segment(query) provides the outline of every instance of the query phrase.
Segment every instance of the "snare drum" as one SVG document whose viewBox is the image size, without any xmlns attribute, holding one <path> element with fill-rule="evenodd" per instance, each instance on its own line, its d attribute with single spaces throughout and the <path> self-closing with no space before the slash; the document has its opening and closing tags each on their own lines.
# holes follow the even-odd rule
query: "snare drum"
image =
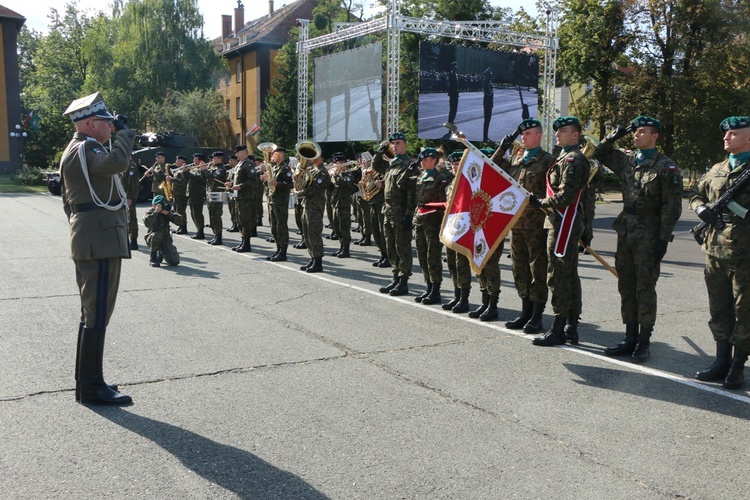
<svg viewBox="0 0 750 500">
<path fill-rule="evenodd" d="M 224 194 L 225 193 L 217 192 L 209 192 L 207 196 L 208 198 L 208 202 L 211 203 L 223 203 L 222 194 Z"/>
<path fill-rule="evenodd" d="M 230 191 L 227 193 L 229 201 L 230 200 L 236 200 L 238 192 L 233 190 L 234 191 Z"/>
</svg>

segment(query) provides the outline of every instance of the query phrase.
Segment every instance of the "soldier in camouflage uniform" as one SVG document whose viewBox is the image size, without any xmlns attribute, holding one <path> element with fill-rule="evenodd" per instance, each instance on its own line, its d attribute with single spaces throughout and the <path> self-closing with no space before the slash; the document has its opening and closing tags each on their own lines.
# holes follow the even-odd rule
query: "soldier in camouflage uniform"
<svg viewBox="0 0 750 500">
<path fill-rule="evenodd" d="M 326 203 L 326 193 L 331 182 L 330 177 L 321 157 L 317 157 L 310 166 L 312 179 L 309 185 L 297 192 L 297 196 L 302 200 L 303 210 L 303 227 L 302 231 L 308 251 L 311 257 L 310 261 L 304 265 L 299 269 L 310 273 L 323 272 L 322 259 L 324 252 L 322 233 L 323 229 L 323 219 Z"/>
<path fill-rule="evenodd" d="M 359 155 L 358 160 L 360 176 L 360 180 L 358 186 L 358 191 L 353 197 L 357 208 L 358 220 L 361 230 L 361 238 L 353 244 L 363 246 L 370 246 L 372 243 L 373 227 L 372 216 L 371 211 L 372 207 L 368 201 L 364 199 L 363 195 L 362 180 L 364 173 L 371 165 L 371 160 L 366 159 L 363 155 Z M 365 154 L 369 156 L 370 153 Z"/>
<path fill-rule="evenodd" d="M 128 207 L 128 231 L 130 239 L 130 250 L 138 250 L 137 236 L 138 238 L 138 223 L 136 211 L 136 206 L 140 188 L 140 172 L 138 164 L 131 158 L 128 168 L 122 175 L 121 181 L 126 195 Z"/>
<path fill-rule="evenodd" d="M 639 116 L 633 120 L 628 129 L 619 126 L 596 147 L 593 157 L 611 170 L 620 178 L 623 196 L 623 210 L 612 225 L 618 236 L 615 266 L 619 277 L 618 288 L 621 298 L 621 312 L 623 322 L 626 326 L 625 339 L 615 346 L 605 349 L 605 354 L 611 356 L 631 356 L 634 362 L 644 362 L 650 355 L 650 339 L 656 319 L 657 302 L 656 285 L 660 272 L 660 263 L 666 252 L 668 244 L 673 238 L 672 232 L 681 214 L 682 208 L 682 180 L 680 172 L 673 160 L 661 154 L 656 148 L 656 143 L 661 133 L 662 123 L 653 117 Z M 631 129 L 634 133 L 633 145 L 635 150 L 627 153 L 614 148 L 614 142 L 628 134 Z"/>
<path fill-rule="evenodd" d="M 206 172 L 207 183 L 206 185 L 207 193 L 217 193 L 222 194 L 226 193 L 225 184 L 228 178 L 227 169 L 223 163 L 224 155 L 223 151 L 216 151 L 212 153 L 212 159 L 210 168 Z M 222 245 L 223 218 L 223 201 L 215 202 L 208 201 L 209 222 L 215 238 L 206 242 L 211 245 Z"/>
<path fill-rule="evenodd" d="M 233 251 L 240 253 L 251 251 L 250 239 L 253 235 L 258 219 L 257 211 L 258 205 L 258 197 L 262 197 L 261 167 L 256 166 L 254 159 L 248 156 L 247 146 L 241 145 L 234 148 L 238 161 L 236 175 L 233 185 L 227 180 L 226 186 L 237 192 L 237 200 L 240 222 L 240 227 L 242 240 L 239 246 L 233 247 Z"/>
<path fill-rule="evenodd" d="M 158 195 L 152 199 L 152 207 L 145 214 L 143 220 L 144 224 L 148 230 L 145 239 L 150 248 L 150 260 L 149 265 L 153 267 L 160 267 L 162 259 L 166 260 L 167 266 L 177 266 L 180 262 L 180 257 L 173 242 L 169 226 L 170 222 L 180 226 L 183 221 L 183 215 L 174 212 L 164 196 Z"/>
<path fill-rule="evenodd" d="M 333 208 L 333 232 L 338 235 L 340 247 L 333 255 L 339 258 L 346 258 L 350 257 L 352 203 L 352 196 L 358 189 L 357 184 L 361 178 L 361 170 L 345 171 L 348 159 L 341 151 L 333 154 L 333 160 L 337 166 L 330 177 L 333 188 L 331 192 L 331 201 Z"/>
<path fill-rule="evenodd" d="M 237 205 L 237 199 L 233 196 L 228 197 L 228 207 L 232 224 L 232 226 L 226 231 L 231 232 L 239 232 L 239 215 Z M 230 184 L 230 188 L 234 183 L 237 171 L 236 167 L 238 163 L 236 155 L 230 155 L 228 161 L 229 166 L 227 180 Z"/>
<path fill-rule="evenodd" d="M 286 150 L 282 147 L 277 147 L 272 156 L 272 164 L 270 168 L 270 174 L 264 174 L 263 179 L 269 183 L 269 221 L 272 233 L 277 249 L 275 253 L 266 259 L 273 261 L 286 261 L 289 238 L 288 220 L 290 193 L 294 186 L 292 172 L 286 160 Z"/>
<path fill-rule="evenodd" d="M 187 157 L 183 155 L 177 155 L 174 165 L 168 165 L 168 168 L 175 169 L 179 169 L 172 178 L 172 185 L 174 201 L 174 206 L 175 212 L 183 216 L 183 223 L 173 234 L 188 234 L 186 225 L 188 201 L 187 192 L 188 181 L 187 174 L 188 169 L 187 164 Z"/>
<path fill-rule="evenodd" d="M 548 291 L 546 280 L 548 262 L 547 253 L 547 232 L 544 227 L 545 213 L 532 205 L 528 205 L 511 230 L 510 251 L 514 281 L 517 292 L 522 301 L 522 310 L 518 317 L 505 323 L 506 327 L 512 329 L 520 329 L 529 334 L 544 332 L 542 315 L 546 306 Z M 514 139 L 510 135 L 505 137 L 492 157 L 493 162 L 508 173 L 529 192 L 541 199 L 546 196 L 546 179 L 545 174 L 554 161 L 554 157 L 541 148 L 543 134 L 542 125 L 538 120 L 526 119 L 519 124 L 517 129 L 520 134 L 522 149 L 511 158 L 504 158 L 505 152 L 513 146 Z"/>
<path fill-rule="evenodd" d="M 197 233 L 190 238 L 200 240 L 205 239 L 204 228 L 205 222 L 203 212 L 203 208 L 206 200 L 207 178 L 208 165 L 205 161 L 204 155 L 200 153 L 193 153 L 193 164 L 188 166 L 193 170 L 187 172 L 189 205 L 191 213 L 191 217 L 197 229 Z"/>
<path fill-rule="evenodd" d="M 398 296 L 408 293 L 408 279 L 412 272 L 412 253 L 411 240 L 412 220 L 415 207 L 415 183 L 418 170 L 406 152 L 407 145 L 406 136 L 400 132 L 394 132 L 389 139 L 395 155 L 389 163 L 382 158 L 388 147 L 386 143 L 382 144 L 373 159 L 373 168 L 384 177 L 384 187 L 385 201 L 383 209 L 384 219 L 384 233 L 388 256 L 393 270 L 393 280 L 387 285 L 380 288 L 380 292 Z"/>
<path fill-rule="evenodd" d="M 387 268 L 392 267 L 388 259 L 387 248 L 384 236 L 384 221 L 383 208 L 385 201 L 382 176 L 375 170 L 374 171 L 371 160 L 363 171 L 363 177 L 367 171 L 368 173 L 375 178 L 375 185 L 381 189 L 365 203 L 368 205 L 367 211 L 369 212 L 371 234 L 380 253 L 380 258 L 376 261 L 372 263 L 373 267 Z"/>
<path fill-rule="evenodd" d="M 153 196 L 164 195 L 163 183 L 166 179 L 167 172 L 166 167 L 166 155 L 160 151 L 155 154 L 156 161 L 152 168 L 150 173 L 146 174 L 151 178 L 152 184 L 152 192 Z"/>
<path fill-rule="evenodd" d="M 724 149 L 730 154 L 728 158 L 712 167 L 691 189 L 690 206 L 707 226 L 702 249 L 706 255 L 706 267 L 704 275 L 709 299 L 710 320 L 708 324 L 715 340 L 717 353 L 715 362 L 707 369 L 697 373 L 696 378 L 706 381 L 723 380 L 723 387 L 730 389 L 738 389 L 744 385 L 744 368 L 750 349 L 750 298 L 746 292 L 750 286 L 750 220 L 736 214 L 750 206 L 750 188 L 746 186 L 735 194 L 729 207 L 719 210 L 710 207 L 721 195 L 725 193 L 750 166 L 750 116 L 728 117 L 719 126 L 724 135 Z"/>
<path fill-rule="evenodd" d="M 455 313 L 465 313 L 469 311 L 469 300 L 471 286 L 472 272 L 468 258 L 464 255 L 446 247 L 446 257 L 448 269 L 454 286 L 454 298 L 450 301 L 442 305 L 443 310 L 451 310 Z M 463 151 L 455 151 L 448 156 L 450 164 L 452 176 L 453 180 L 457 174 L 460 167 L 460 162 L 463 155 Z M 453 187 L 452 183 L 447 189 L 448 198 Z"/>
<path fill-rule="evenodd" d="M 559 117 L 553 122 L 557 143 L 562 149 L 554 165 L 547 172 L 547 186 L 550 196 L 540 199 L 532 193 L 529 198 L 530 203 L 549 212 L 544 225 L 547 232 L 548 264 L 548 283 L 554 317 L 552 328 L 543 335 L 532 340 L 534 345 L 547 346 L 563 344 L 567 341 L 576 346 L 578 342 L 577 327 L 582 308 L 581 282 L 578 273 L 578 243 L 584 231 L 583 216 L 580 212 L 580 200 L 586 188 L 590 169 L 588 160 L 580 151 L 579 140 L 582 130 L 579 119 L 572 116 Z M 569 216 L 565 220 L 563 214 Z"/>
<path fill-rule="evenodd" d="M 435 206 L 430 204 L 444 204 L 447 200 L 446 189 L 449 185 L 449 180 L 445 174 L 436 169 L 440 154 L 435 148 L 425 148 L 418 157 L 423 171 L 416 183 L 415 196 L 417 207 L 413 219 L 415 231 L 415 240 L 419 263 L 428 289 L 422 294 L 416 297 L 415 301 L 427 305 L 438 304 L 442 301 L 440 290 L 442 279 L 442 251 L 443 245 L 440 240 L 440 233 L 445 206 Z"/>
</svg>

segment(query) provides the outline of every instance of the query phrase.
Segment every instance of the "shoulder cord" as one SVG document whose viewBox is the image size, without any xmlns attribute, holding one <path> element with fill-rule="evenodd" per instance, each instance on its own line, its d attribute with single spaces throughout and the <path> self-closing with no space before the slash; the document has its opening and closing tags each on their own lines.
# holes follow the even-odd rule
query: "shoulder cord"
<svg viewBox="0 0 750 500">
<path fill-rule="evenodd" d="M 118 175 L 112 175 L 110 190 L 108 199 L 105 203 L 98 197 L 91 184 L 85 154 L 85 147 L 83 147 L 86 141 L 80 141 L 73 147 L 78 147 L 78 153 L 83 175 L 87 183 L 93 202 L 98 206 L 107 210 L 114 211 L 120 210 L 126 203 L 126 196 L 127 196 L 121 183 Z M 112 199 L 113 192 L 115 189 L 120 196 L 120 202 L 116 205 L 109 205 L 109 203 Z"/>
</svg>

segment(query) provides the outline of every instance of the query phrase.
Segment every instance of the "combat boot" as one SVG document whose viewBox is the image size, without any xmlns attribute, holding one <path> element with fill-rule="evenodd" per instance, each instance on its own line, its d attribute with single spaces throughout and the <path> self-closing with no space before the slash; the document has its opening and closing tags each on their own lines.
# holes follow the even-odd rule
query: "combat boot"
<svg viewBox="0 0 750 500">
<path fill-rule="evenodd" d="M 484 313 L 487 308 L 489 304 L 489 295 L 486 291 L 482 291 L 482 304 L 476 310 L 469 312 L 469 317 L 475 319 L 480 317 L 482 313 Z"/>
<path fill-rule="evenodd" d="M 275 255 L 270 258 L 270 260 L 276 262 L 280 262 L 287 261 L 287 245 L 284 245 L 279 248 L 279 250 Z"/>
<path fill-rule="evenodd" d="M 468 312 L 470 308 L 469 304 L 469 300 L 470 290 L 469 288 L 465 289 L 460 289 L 460 299 L 458 303 L 452 308 L 452 313 L 464 313 Z"/>
<path fill-rule="evenodd" d="M 485 310 L 479 317 L 480 321 L 493 321 L 498 319 L 498 311 L 497 306 L 499 295 L 497 294 L 491 294 L 489 297 L 488 307 Z"/>
<path fill-rule="evenodd" d="M 350 252 L 350 244 L 348 243 L 343 243 L 340 251 L 337 256 L 339 258 L 347 258 L 351 257 Z"/>
<path fill-rule="evenodd" d="M 728 373 L 722 385 L 727 389 L 740 389 L 744 384 L 744 366 L 748 358 L 748 352 L 739 348 L 738 346 L 734 346 L 734 356 Z"/>
<path fill-rule="evenodd" d="M 258 237 L 257 226 L 251 229 L 251 232 L 250 237 Z"/>
<path fill-rule="evenodd" d="M 358 244 L 361 246 L 371 246 L 371 236 L 369 235 L 364 237 L 363 237 Z"/>
<path fill-rule="evenodd" d="M 275 243 L 275 240 L 273 236 L 271 236 L 266 238 L 266 241 L 271 243 Z"/>
<path fill-rule="evenodd" d="M 280 246 L 277 245 L 276 250 L 273 254 L 266 257 L 266 260 L 271 261 L 280 251 Z"/>
<path fill-rule="evenodd" d="M 454 288 L 454 298 L 448 302 L 442 305 L 443 310 L 450 310 L 459 303 L 460 299 L 460 288 Z"/>
<path fill-rule="evenodd" d="M 188 234 L 187 228 L 186 224 L 184 224 L 180 226 L 179 227 L 177 231 L 176 230 L 174 234 L 180 235 L 184 234 Z"/>
<path fill-rule="evenodd" d="M 339 249 L 332 253 L 331 255 L 336 257 L 340 256 L 339 255 L 343 250 L 343 245 L 344 244 L 340 243 Z"/>
<path fill-rule="evenodd" d="M 379 267 L 379 265 L 383 260 L 384 257 L 382 255 L 379 259 L 371 264 L 374 267 Z"/>
<path fill-rule="evenodd" d="M 160 267 L 160 262 L 157 256 L 158 251 L 154 250 L 153 249 L 150 253 L 150 258 L 149 265 L 152 267 Z"/>
<path fill-rule="evenodd" d="M 522 310 L 519 316 L 513 320 L 505 322 L 506 329 L 507 328 L 514 330 L 522 329 L 531 318 L 532 316 L 532 304 L 531 300 L 527 298 L 522 298 Z"/>
<path fill-rule="evenodd" d="M 729 372 L 732 360 L 732 346 L 728 340 L 720 340 L 716 342 L 716 358 L 710 367 L 705 370 L 699 371 L 696 373 L 695 378 L 702 381 L 711 381 L 724 380 Z"/>
<path fill-rule="evenodd" d="M 379 290 L 380 293 L 388 293 L 396 287 L 399 283 L 399 278 L 397 273 L 394 273 L 393 279 L 389 284 L 382 287 Z"/>
<path fill-rule="evenodd" d="M 322 262 L 322 257 L 314 257 L 314 262 L 312 266 L 306 269 L 307 274 L 308 273 L 316 273 L 321 272 L 323 271 Z"/>
<path fill-rule="evenodd" d="M 96 330 L 84 327 L 81 332 L 80 345 L 77 360 L 77 369 L 76 392 L 81 404 L 104 405 L 125 405 L 133 403 L 131 397 L 114 390 L 104 382 L 102 368 L 103 353 L 105 337 L 105 330 Z"/>
<path fill-rule="evenodd" d="M 523 326 L 523 332 L 527 334 L 531 334 L 540 333 L 544 331 L 543 319 L 542 317 L 545 309 L 546 303 L 536 302 L 532 302 L 532 313 L 531 317 L 527 323 Z"/>
<path fill-rule="evenodd" d="M 422 299 L 422 304 L 429 305 L 438 304 L 442 302 L 442 298 L 440 292 L 440 283 L 433 283 L 430 292 L 427 296 Z"/>
<path fill-rule="evenodd" d="M 653 326 L 640 325 L 640 332 L 638 338 L 638 342 L 632 354 L 632 361 L 636 363 L 643 363 L 650 357 L 650 339 L 653 330 Z"/>
<path fill-rule="evenodd" d="M 130 249 L 133 250 L 138 250 L 139 247 L 137 242 L 137 238 L 135 237 L 131 237 L 130 244 Z"/>
<path fill-rule="evenodd" d="M 638 333 L 638 322 L 628 322 L 626 325 L 625 339 L 616 345 L 611 347 L 605 348 L 604 353 L 605 355 L 614 357 L 617 356 L 631 356 L 636 348 Z"/>
<path fill-rule="evenodd" d="M 238 253 L 251 252 L 251 248 L 250 239 L 249 237 L 243 237 L 242 241 L 240 246 L 236 248 L 236 252 Z"/>
<path fill-rule="evenodd" d="M 547 346 L 564 345 L 566 341 L 566 338 L 564 330 L 566 323 L 566 316 L 555 315 L 551 329 L 541 336 L 533 339 L 533 345 L 542 346 Z"/>
<path fill-rule="evenodd" d="M 213 246 L 219 245 L 223 245 L 222 236 L 221 234 L 217 234 L 212 240 L 207 243 L 210 245 L 215 245 Z"/>
<path fill-rule="evenodd" d="M 573 316 L 568 316 L 564 330 L 565 338 L 568 343 L 572 345 L 578 345 L 579 338 L 578 335 L 578 330 L 577 330 L 579 319 L 578 315 Z"/>
<path fill-rule="evenodd" d="M 432 281 L 427 281 L 426 284 L 426 291 L 423 293 L 419 295 L 414 298 L 415 302 L 417 302 L 421 303 L 423 299 L 430 295 L 433 285 Z"/>
<path fill-rule="evenodd" d="M 205 238 L 205 236 L 203 228 L 200 228 L 196 234 L 192 236 L 191 235 L 191 239 L 200 240 L 204 240 Z"/>
<path fill-rule="evenodd" d="M 311 257 L 310 261 L 306 264 L 302 266 L 300 266 L 300 270 L 305 271 L 309 268 L 313 266 L 315 262 L 315 259 Z"/>
<path fill-rule="evenodd" d="M 401 277 L 396 287 L 392 289 L 389 293 L 392 296 L 400 296 L 405 295 L 409 293 L 408 284 L 408 276 L 401 276 Z"/>
<path fill-rule="evenodd" d="M 390 262 L 387 256 L 383 258 L 383 259 L 378 265 L 379 268 L 388 268 L 392 267 Z"/>
<path fill-rule="evenodd" d="M 232 225 L 227 231 L 231 233 L 239 232 L 239 229 L 236 224 L 232 224 Z"/>
</svg>

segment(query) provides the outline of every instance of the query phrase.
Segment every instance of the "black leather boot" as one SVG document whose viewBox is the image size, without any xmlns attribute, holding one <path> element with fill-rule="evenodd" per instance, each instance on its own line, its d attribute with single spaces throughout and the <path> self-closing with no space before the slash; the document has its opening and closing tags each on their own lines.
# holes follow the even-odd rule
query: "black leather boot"
<svg viewBox="0 0 750 500">
<path fill-rule="evenodd" d="M 422 304 L 427 305 L 439 304 L 443 301 L 440 292 L 440 287 L 441 289 L 440 283 L 432 283 L 432 287 L 428 295 L 422 299 Z"/>
<path fill-rule="evenodd" d="M 488 306 L 484 312 L 479 316 L 480 321 L 493 321 L 498 319 L 498 311 L 497 306 L 499 295 L 497 294 L 493 294 L 489 296 L 489 301 Z"/>
<path fill-rule="evenodd" d="M 392 296 L 400 296 L 405 295 L 409 293 L 408 284 L 408 276 L 401 276 L 399 280 L 398 285 L 388 293 Z"/>
<path fill-rule="evenodd" d="M 280 251 L 280 246 L 277 245 L 277 249 L 276 250 L 273 254 L 266 257 L 266 260 L 271 261 Z"/>
<path fill-rule="evenodd" d="M 294 248 L 301 249 L 307 249 L 307 247 L 304 241 L 304 240 L 294 245 Z"/>
<path fill-rule="evenodd" d="M 271 243 L 275 243 L 275 240 L 273 236 L 271 236 L 266 238 L 266 241 Z"/>
<path fill-rule="evenodd" d="M 391 267 L 391 264 L 387 256 L 387 253 L 383 253 L 383 258 L 379 264 L 378 265 L 379 268 L 387 268 Z"/>
<path fill-rule="evenodd" d="M 174 233 L 179 235 L 184 234 L 188 234 L 187 228 L 186 224 L 179 226 L 178 230 Z"/>
<path fill-rule="evenodd" d="M 532 303 L 530 299 L 524 298 L 522 301 L 522 310 L 519 316 L 513 320 L 505 322 L 505 325 L 507 328 L 515 330 L 522 329 L 531 318 L 532 316 Z"/>
<path fill-rule="evenodd" d="M 640 332 L 638 338 L 638 342 L 632 354 L 632 361 L 636 363 L 643 363 L 650 357 L 650 339 L 653 330 L 653 326 L 640 325 Z"/>
<path fill-rule="evenodd" d="M 270 258 L 270 260 L 276 262 L 280 262 L 287 261 L 287 245 L 284 245 L 279 248 L 279 250 L 275 255 Z"/>
<path fill-rule="evenodd" d="M 341 242 L 339 245 L 339 249 L 332 253 L 331 255 L 336 257 L 340 256 L 339 255 L 343 250 L 343 245 Z"/>
<path fill-rule="evenodd" d="M 137 241 L 137 237 L 131 237 L 130 242 L 130 249 L 133 250 L 138 250 L 139 247 Z"/>
<path fill-rule="evenodd" d="M 158 251 L 154 250 L 153 249 L 150 253 L 150 258 L 149 265 L 152 267 L 160 267 L 160 262 L 157 256 Z"/>
<path fill-rule="evenodd" d="M 103 381 L 102 364 L 105 335 L 105 330 L 96 330 L 83 327 L 82 329 L 77 362 L 78 368 L 77 373 L 78 377 L 76 383 L 76 394 L 80 396 L 80 403 L 96 405 L 126 405 L 132 403 L 132 398 L 113 390 Z"/>
<path fill-rule="evenodd" d="M 743 350 L 736 346 L 734 346 L 734 354 L 729 371 L 722 385 L 727 389 L 740 389 L 744 384 L 744 366 L 748 358 L 748 352 Z"/>
<path fill-rule="evenodd" d="M 566 340 L 564 329 L 566 324 L 566 316 L 555 315 L 551 329 L 541 336 L 533 339 L 533 345 L 542 346 L 552 346 L 565 344 Z"/>
<path fill-rule="evenodd" d="M 193 239 L 198 240 L 204 240 L 205 238 L 205 236 L 203 228 L 200 228 L 196 234 L 190 237 Z"/>
<path fill-rule="evenodd" d="M 251 248 L 250 239 L 249 237 L 244 237 L 246 238 L 242 238 L 242 241 L 240 246 L 236 248 L 236 252 L 238 253 L 251 252 Z"/>
<path fill-rule="evenodd" d="M 380 263 L 383 261 L 384 257 L 382 255 L 379 259 L 371 264 L 374 267 L 379 267 Z"/>
<path fill-rule="evenodd" d="M 394 274 L 393 279 L 389 284 L 382 287 L 380 287 L 379 292 L 382 293 L 388 293 L 396 287 L 399 283 L 399 279 L 398 274 Z"/>
<path fill-rule="evenodd" d="M 443 310 L 451 310 L 460 300 L 460 288 L 454 288 L 454 298 L 448 302 L 442 305 Z"/>
<path fill-rule="evenodd" d="M 337 256 L 339 258 L 347 258 L 351 257 L 350 252 L 350 244 L 348 243 L 343 243 L 340 251 Z"/>
<path fill-rule="evenodd" d="M 79 322 L 78 337 L 76 351 L 76 355 L 75 372 L 74 379 L 77 381 L 79 378 L 79 359 L 81 344 L 82 341 L 84 324 Z M 80 402 L 80 387 L 76 384 L 75 395 L 76 402 Z M 115 384 L 108 384 L 109 388 L 118 393 L 118 386 Z"/>
<path fill-rule="evenodd" d="M 545 309 L 546 303 L 532 302 L 532 313 L 531 317 L 528 321 L 523 328 L 523 332 L 527 334 L 531 334 L 540 333 L 544 331 L 543 319 L 543 313 Z"/>
<path fill-rule="evenodd" d="M 470 308 L 469 304 L 469 300 L 470 290 L 469 288 L 465 289 L 460 289 L 460 299 L 458 303 L 452 308 L 452 313 L 464 313 L 468 312 Z"/>
<path fill-rule="evenodd" d="M 227 231 L 231 233 L 239 232 L 239 229 L 236 224 L 233 224 Z"/>
<path fill-rule="evenodd" d="M 223 245 L 222 236 L 221 234 L 217 234 L 212 240 L 207 243 L 210 245 Z"/>
<path fill-rule="evenodd" d="M 705 370 L 699 371 L 696 373 L 695 378 L 702 381 L 711 381 L 724 380 L 729 372 L 732 360 L 732 346 L 728 340 L 720 340 L 716 342 L 716 358 L 710 367 Z"/>
<path fill-rule="evenodd" d="M 258 237 L 257 226 L 255 227 L 253 227 L 251 231 L 250 237 Z"/>
<path fill-rule="evenodd" d="M 309 268 L 313 266 L 315 262 L 315 258 L 311 258 L 309 262 L 306 265 L 300 266 L 300 270 L 305 271 Z"/>
<path fill-rule="evenodd" d="M 432 281 L 427 281 L 426 284 L 426 291 L 423 293 L 419 295 L 414 298 L 415 302 L 417 302 L 421 303 L 423 299 L 430 295 L 433 285 Z"/>
<path fill-rule="evenodd" d="M 579 340 L 577 327 L 578 327 L 579 318 L 577 315 L 572 317 L 568 316 L 564 330 L 565 339 L 569 344 L 574 345 L 578 345 Z"/>
<path fill-rule="evenodd" d="M 321 272 L 323 271 L 322 262 L 322 257 L 316 257 L 312 266 L 306 269 L 307 274 L 308 273 L 316 273 Z"/>
<path fill-rule="evenodd" d="M 363 237 L 363 238 L 359 243 L 360 246 L 371 246 L 371 236 L 367 235 L 369 236 Z"/>
<path fill-rule="evenodd" d="M 479 318 L 482 313 L 486 310 L 489 304 L 489 295 L 486 291 L 482 291 L 482 304 L 476 310 L 469 312 L 469 318 Z"/>
<path fill-rule="evenodd" d="M 611 347 L 605 348 L 604 353 L 605 355 L 614 357 L 617 356 L 631 356 L 635 349 L 638 337 L 638 322 L 630 322 L 626 324 L 626 328 L 625 339 L 616 345 Z"/>
</svg>

